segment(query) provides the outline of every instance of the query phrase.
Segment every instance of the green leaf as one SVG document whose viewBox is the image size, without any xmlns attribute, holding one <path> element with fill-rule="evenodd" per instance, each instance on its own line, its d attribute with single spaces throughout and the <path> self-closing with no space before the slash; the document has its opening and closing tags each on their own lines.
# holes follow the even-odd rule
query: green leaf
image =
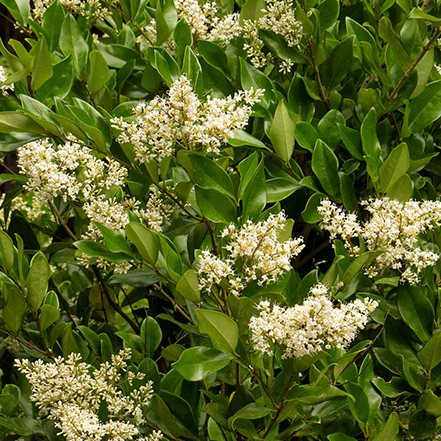
<svg viewBox="0 0 441 441">
<path fill-rule="evenodd" d="M 389 189 L 386 194 L 390 199 L 395 199 L 401 201 L 408 201 L 412 197 L 413 191 L 413 184 L 412 180 L 408 174 L 405 174 L 398 179 Z"/>
<path fill-rule="evenodd" d="M 1 3 L 6 6 L 14 19 L 18 22 L 21 27 L 24 27 L 26 23 L 30 13 L 30 3 L 25 0 L 2 0 Z"/>
<path fill-rule="evenodd" d="M 346 148 L 353 157 L 359 160 L 363 160 L 364 159 L 363 155 L 361 137 L 360 132 L 344 125 L 339 124 L 340 134 L 344 144 Z"/>
<path fill-rule="evenodd" d="M 437 425 L 436 418 L 433 414 L 428 413 L 424 410 L 420 410 L 412 414 L 409 423 L 409 428 L 410 434 L 414 436 L 418 440 L 423 440 L 428 439 L 433 437 L 437 431 Z"/>
<path fill-rule="evenodd" d="M 228 64 L 228 60 L 227 56 L 225 52 L 221 47 L 214 43 L 210 41 L 202 40 L 201 38 L 198 42 L 199 55 L 210 65 L 220 71 L 226 75 L 230 75 L 230 70 Z"/>
<path fill-rule="evenodd" d="M 52 52 L 56 49 L 58 45 L 61 32 L 61 28 L 60 23 L 64 22 L 66 12 L 59 0 L 53 2 L 44 12 L 42 19 L 42 27 L 45 36 L 47 40 L 48 47 L 50 52 Z"/>
<path fill-rule="evenodd" d="M 259 148 L 266 148 L 266 145 L 262 142 L 256 138 L 246 132 L 242 130 L 240 130 L 235 133 L 233 137 L 228 140 L 229 144 L 236 147 L 247 146 Z"/>
<path fill-rule="evenodd" d="M 351 411 L 354 416 L 360 425 L 361 429 L 364 429 L 368 421 L 369 417 L 369 401 L 365 391 L 361 386 L 353 382 L 345 385 L 346 391 L 350 393 L 355 399 L 348 398 L 348 404 Z"/>
<path fill-rule="evenodd" d="M 305 208 L 302 212 L 302 217 L 305 222 L 310 224 L 314 224 L 322 220 L 322 216 L 318 213 L 317 208 L 320 204 L 321 200 L 326 198 L 325 194 L 319 193 L 313 193 L 308 200 Z"/>
<path fill-rule="evenodd" d="M 179 60 L 182 61 L 184 57 L 185 53 L 187 53 L 187 48 L 191 48 L 193 41 L 193 37 L 190 26 L 184 18 L 181 18 L 178 22 L 174 30 L 173 35 L 173 39 L 177 48 L 178 52 Z M 189 79 L 193 79 L 192 77 L 188 76 Z M 187 73 L 186 71 L 182 73 Z"/>
<path fill-rule="evenodd" d="M 434 312 L 432 304 L 425 294 L 425 290 L 421 289 L 421 287 L 404 285 L 400 285 L 397 290 L 397 305 L 399 313 L 405 322 L 418 336 L 423 342 L 427 342 L 431 336 L 434 325 Z"/>
<path fill-rule="evenodd" d="M 345 125 L 345 119 L 342 113 L 335 109 L 332 109 L 324 115 L 318 123 L 317 128 L 320 137 L 334 152 L 341 139 L 341 136 L 339 126 Z"/>
<path fill-rule="evenodd" d="M 199 281 L 198 276 L 195 270 L 190 269 L 180 278 L 176 286 L 176 291 L 180 294 L 186 299 L 192 302 L 198 303 L 200 302 L 200 298 Z"/>
<path fill-rule="evenodd" d="M 94 50 L 89 54 L 90 66 L 90 71 L 88 77 L 88 84 L 90 93 L 93 94 L 99 91 L 109 80 L 111 76 L 109 68 L 106 61 L 103 56 L 98 50 Z"/>
<path fill-rule="evenodd" d="M 327 436 L 328 440 L 331 441 L 356 441 L 356 439 L 341 432 L 336 432 Z"/>
<path fill-rule="evenodd" d="M 71 14 L 67 14 L 61 28 L 61 32 L 59 42 L 60 49 L 65 56 L 72 55 L 74 63 L 75 69 L 78 73 L 82 70 L 86 63 L 89 49 L 76 20 Z"/>
<path fill-rule="evenodd" d="M 393 149 L 381 166 L 379 172 L 381 192 L 385 193 L 407 172 L 410 166 L 410 160 L 409 151 L 406 143 L 402 143 Z"/>
<path fill-rule="evenodd" d="M 296 123 L 295 138 L 299 145 L 304 148 L 312 152 L 314 151 L 314 147 L 316 143 L 319 138 L 319 134 L 316 129 L 309 123 L 305 121 L 300 121 Z"/>
<path fill-rule="evenodd" d="M 317 8 L 320 14 L 320 29 L 323 31 L 327 29 L 335 23 L 338 18 L 340 10 L 340 5 L 338 0 L 325 0 L 319 4 Z"/>
<path fill-rule="evenodd" d="M 433 415 L 437 418 L 441 416 L 441 401 L 439 397 L 434 394 L 431 390 L 426 390 L 420 397 L 418 401 L 418 410 L 422 409 L 429 413 Z"/>
<path fill-rule="evenodd" d="M 218 311 L 201 309 L 197 309 L 196 313 L 198 320 L 198 326 L 201 333 L 208 333 L 214 348 L 230 356 L 235 356 L 235 350 L 238 344 L 239 334 L 237 324 L 230 318 L 224 314 Z"/>
<path fill-rule="evenodd" d="M 111 262 L 118 263 L 123 263 L 129 261 L 130 259 L 126 254 L 120 253 L 115 253 L 111 252 L 108 248 L 101 244 L 92 240 L 81 240 L 73 243 L 80 251 L 89 256 L 97 258 L 103 258 Z"/>
<path fill-rule="evenodd" d="M 221 192 L 215 189 L 208 189 L 202 188 L 197 185 L 195 187 L 196 197 L 196 201 L 203 216 L 214 222 L 220 222 L 228 224 L 232 222 L 236 222 L 237 216 L 237 208 L 232 199 L 223 192 Z"/>
<path fill-rule="evenodd" d="M 197 57 L 191 47 L 187 46 L 184 53 L 183 57 L 182 70 L 182 74 L 185 74 L 192 84 L 196 84 L 198 80 L 199 76 L 202 71 L 202 68 Z"/>
<path fill-rule="evenodd" d="M 241 74 L 241 81 L 243 89 L 248 90 L 252 88 L 256 91 L 258 89 L 264 89 L 264 95 L 260 98 L 262 104 L 265 108 L 269 107 L 270 103 L 275 101 L 275 95 L 273 91 L 273 86 L 270 79 L 263 73 L 248 63 L 242 58 L 240 58 Z"/>
<path fill-rule="evenodd" d="M 244 192 L 243 201 L 242 221 L 249 219 L 256 219 L 261 213 L 267 202 L 267 191 L 265 174 L 264 169 L 264 161 L 262 159 L 253 174 Z"/>
<path fill-rule="evenodd" d="M 73 57 L 69 56 L 62 61 L 53 66 L 53 76 L 42 85 L 36 92 L 36 99 L 50 107 L 54 105 L 54 97 L 65 98 L 71 90 L 74 79 L 74 72 L 72 58 Z"/>
<path fill-rule="evenodd" d="M 387 397 L 391 398 L 395 398 L 407 393 L 410 394 L 414 392 L 413 388 L 411 388 L 406 380 L 400 377 L 393 376 L 391 380 L 386 382 L 383 378 L 375 378 L 371 381 L 379 391 Z"/>
<path fill-rule="evenodd" d="M 6 326 L 12 333 L 16 334 L 24 324 L 24 317 L 28 309 L 27 303 L 19 289 L 15 287 L 11 287 L 9 290 L 7 299 L 6 304 L 2 312 L 2 319 Z"/>
<path fill-rule="evenodd" d="M 149 229 L 143 225 L 139 223 L 135 222 L 130 222 L 125 226 L 126 237 L 134 244 L 141 256 L 143 260 L 152 265 L 154 265 L 158 258 L 158 242 L 154 232 Z"/>
<path fill-rule="evenodd" d="M 379 26 L 379 36 L 385 40 L 389 45 L 392 50 L 396 64 L 398 65 L 403 72 L 406 72 L 408 68 L 409 68 L 413 61 L 402 44 L 401 39 L 392 28 L 392 25 L 390 21 L 387 17 L 383 16 L 380 21 Z"/>
<path fill-rule="evenodd" d="M 337 45 L 333 50 L 321 68 L 321 70 L 324 86 L 330 91 L 338 85 L 346 76 L 351 68 L 351 64 L 347 61 L 353 59 L 353 51 L 352 46 L 353 42 L 353 38 L 347 38 Z"/>
<path fill-rule="evenodd" d="M 280 201 L 286 198 L 296 191 L 302 187 L 298 182 L 293 179 L 293 181 L 282 178 L 274 178 L 267 180 L 267 203 L 271 203 Z"/>
<path fill-rule="evenodd" d="M 4 387 L 0 396 L 0 402 L 1 410 L 2 414 L 9 416 L 15 411 L 20 401 L 21 393 L 20 388 L 13 384 L 8 384 L 4 386 Z"/>
<path fill-rule="evenodd" d="M 284 100 L 280 100 L 275 112 L 273 121 L 270 132 L 270 138 L 276 154 L 286 163 L 288 163 L 292 155 L 294 148 L 294 132 L 296 127 L 296 123 L 291 116 L 288 109 L 285 104 Z"/>
<path fill-rule="evenodd" d="M 365 154 L 364 158 L 366 160 L 368 172 L 373 182 L 377 182 L 379 175 L 378 175 L 381 164 L 381 154 L 382 150 L 376 133 L 377 119 L 375 108 L 372 107 L 364 119 L 361 128 L 362 149 Z"/>
<path fill-rule="evenodd" d="M 441 116 L 441 79 L 428 84 L 422 93 L 414 99 L 410 101 L 409 108 L 409 117 L 407 122 L 408 128 L 410 134 L 420 132 Z"/>
<path fill-rule="evenodd" d="M 214 189 L 225 194 L 234 199 L 234 186 L 231 179 L 223 168 L 210 158 L 195 154 L 189 154 L 188 157 L 193 167 L 193 174 L 197 185 L 202 188 L 207 189 Z"/>
<path fill-rule="evenodd" d="M 254 403 L 250 403 L 245 406 L 237 411 L 233 416 L 228 419 L 228 425 L 234 430 L 236 421 L 240 419 L 251 420 L 262 418 L 270 413 L 272 409 L 262 406 L 257 405 L 259 404 Z"/>
<path fill-rule="evenodd" d="M 265 9 L 265 0 L 247 0 L 241 9 L 239 20 L 242 27 L 244 20 L 248 20 L 255 21 L 264 15 L 263 9 Z"/>
<path fill-rule="evenodd" d="M 382 250 L 375 251 L 368 251 L 362 254 L 355 259 L 348 268 L 343 275 L 342 280 L 344 284 L 348 284 L 355 276 L 360 270 L 368 265 L 375 259 L 380 255 L 385 252 Z"/>
<path fill-rule="evenodd" d="M 30 55 L 34 56 L 33 70 L 31 84 L 32 89 L 35 91 L 41 86 L 49 79 L 53 76 L 53 72 L 51 59 L 50 55 L 45 38 L 42 36 L 38 42 L 30 52 Z"/>
<path fill-rule="evenodd" d="M 194 415 L 191 407 L 187 401 L 181 397 L 175 394 L 169 392 L 163 389 L 161 392 L 161 397 L 164 401 L 168 407 L 175 418 L 188 430 L 190 434 L 194 434 L 192 438 L 196 440 L 195 436 L 199 435 L 197 425 L 195 421 Z M 188 438 L 188 434 L 184 437 Z"/>
<path fill-rule="evenodd" d="M 157 321 L 152 317 L 148 317 L 142 322 L 140 334 L 145 346 L 146 352 L 146 356 L 152 358 L 156 350 L 159 346 L 161 342 L 162 338 L 162 331 Z"/>
<path fill-rule="evenodd" d="M 390 441 L 395 440 L 398 434 L 400 425 L 399 420 L 398 414 L 396 412 L 392 412 L 389 417 L 386 423 L 381 431 L 372 441 Z"/>
<path fill-rule="evenodd" d="M 312 169 L 316 175 L 325 191 L 332 196 L 336 196 L 339 190 L 338 163 L 338 159 L 332 150 L 322 141 L 318 140 L 315 145 L 312 157 L 312 161 L 311 163 Z"/>
<path fill-rule="evenodd" d="M 177 362 L 173 364 L 173 368 L 177 370 L 187 381 L 199 381 L 204 379 L 213 373 L 219 371 L 229 363 L 230 357 L 221 351 L 211 348 L 197 346 L 184 350 Z"/>
<path fill-rule="evenodd" d="M 417 354 L 418 358 L 426 370 L 429 372 L 438 365 L 441 361 L 441 333 L 438 332 L 431 337 L 426 343 L 422 349 Z"/>
<path fill-rule="evenodd" d="M 132 250 L 130 246 L 122 233 L 108 228 L 98 222 L 92 221 L 93 225 L 95 225 L 103 236 L 105 243 L 106 247 L 112 252 L 119 252 L 124 253 L 130 256 L 134 256 Z"/>
<path fill-rule="evenodd" d="M 41 331 L 44 332 L 50 326 L 59 318 L 60 314 L 59 310 L 55 307 L 51 305 L 47 304 L 45 304 L 41 306 L 41 310 L 39 318 L 40 326 Z"/>
<path fill-rule="evenodd" d="M 161 0 L 157 2 L 157 7 L 155 19 L 156 19 L 157 43 L 158 46 L 162 44 L 168 37 L 177 24 L 178 16 L 173 0 Z"/>
<path fill-rule="evenodd" d="M 7 233 L 0 229 L 0 254 L 3 265 L 7 273 L 11 271 L 14 265 L 15 256 L 16 252 L 13 242 L 11 238 Z"/>
<path fill-rule="evenodd" d="M 43 253 L 39 250 L 34 256 L 31 261 L 28 275 L 26 279 L 26 284 L 28 291 L 28 299 L 34 311 L 37 311 L 42 303 L 47 291 L 48 281 L 51 275 L 51 269 Z"/>
</svg>

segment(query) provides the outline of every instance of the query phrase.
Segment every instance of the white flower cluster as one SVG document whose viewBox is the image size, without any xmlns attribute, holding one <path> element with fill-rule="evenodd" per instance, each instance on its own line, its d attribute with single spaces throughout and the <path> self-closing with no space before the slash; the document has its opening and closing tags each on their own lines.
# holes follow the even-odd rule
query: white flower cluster
<svg viewBox="0 0 441 441">
<path fill-rule="evenodd" d="M 127 371 L 127 362 L 130 358 L 130 349 L 126 349 L 112 356 L 112 363 L 102 363 L 99 369 L 95 369 L 89 364 L 82 362 L 80 354 L 70 354 L 67 360 L 59 356 L 53 363 L 45 363 L 40 359 L 31 364 L 28 359 L 16 360 L 15 364 L 18 369 L 25 374 L 31 385 L 31 399 L 40 408 L 45 408 L 49 413 L 49 418 L 54 419 L 61 434 L 65 436 L 67 441 L 98 441 L 102 440 L 117 441 L 131 440 L 142 441 L 154 441 L 162 439 L 162 433 L 156 430 L 151 437 L 144 437 L 137 428 L 147 423 L 142 412 L 149 405 L 152 394 L 152 382 L 150 381 L 126 395 L 123 390 L 126 385 L 131 386 L 134 379 L 143 379 L 145 374 Z M 103 405 L 107 407 L 108 415 L 105 422 L 100 420 L 98 414 Z"/>
<path fill-rule="evenodd" d="M 220 42 L 224 45 L 228 44 L 232 39 L 241 35 L 242 28 L 239 23 L 239 13 L 228 14 L 221 18 L 218 17 L 218 9 L 215 2 L 200 5 L 197 0 L 176 0 L 174 1 L 178 17 L 178 19 L 185 19 L 190 27 L 192 34 L 194 40 L 202 39 L 210 41 L 216 41 Z M 158 45 L 155 19 L 153 19 L 143 29 L 149 40 L 151 45 Z M 175 54 L 175 44 L 171 36 L 160 45 L 172 54 Z"/>
<path fill-rule="evenodd" d="M 89 17 L 95 20 L 110 15 L 110 11 L 98 0 L 60 0 L 60 4 L 71 13 L 77 15 L 82 15 L 86 17 Z M 33 0 L 33 6 L 31 12 L 31 18 L 39 24 L 45 12 L 54 1 L 55 0 Z"/>
<path fill-rule="evenodd" d="M 283 36 L 289 47 L 299 46 L 302 38 L 304 34 L 302 25 L 295 15 L 294 5 L 292 0 L 269 0 L 265 8 L 261 11 L 265 14 L 256 21 L 249 20 L 245 20 L 243 24 L 243 34 L 246 42 L 243 49 L 247 51 L 247 55 L 251 62 L 256 68 L 263 67 L 274 60 L 271 53 L 266 54 L 262 51 L 264 44 L 258 33 L 259 30 L 268 30 Z M 292 60 L 286 59 L 279 68 L 284 72 L 288 71 L 293 64 Z"/>
<path fill-rule="evenodd" d="M 5 68 L 4 67 L 0 65 L 0 91 L 2 92 L 3 96 L 8 96 L 9 92 L 10 91 L 14 91 L 14 83 L 8 84 L 4 84 L 7 80 L 8 79 Z"/>
<path fill-rule="evenodd" d="M 277 345 L 283 352 L 282 358 L 297 358 L 318 353 L 324 348 L 328 350 L 332 347 L 345 348 L 354 340 L 359 330 L 364 328 L 367 322 L 369 314 L 378 306 L 377 302 L 367 298 L 362 301 L 358 299 L 352 302 L 335 306 L 324 285 L 317 285 L 310 290 L 310 295 L 303 304 L 285 308 L 277 305 L 271 305 L 269 301 L 261 301 L 257 307 L 260 311 L 260 316 L 251 318 L 249 325 L 251 332 L 251 340 L 255 349 L 272 356 Z"/>
<path fill-rule="evenodd" d="M 18 165 L 21 173 L 27 175 L 28 181 L 25 188 L 32 192 L 42 200 L 48 200 L 60 195 L 65 202 L 69 198 L 74 201 L 83 198 L 87 200 L 97 198 L 112 187 L 124 185 L 127 170 L 112 159 L 99 159 L 95 157 L 90 149 L 80 144 L 72 135 L 66 142 L 57 146 L 51 143 L 48 138 L 29 143 L 17 149 Z"/>
<path fill-rule="evenodd" d="M 239 296 L 241 291 L 253 280 L 257 280 L 260 286 L 275 282 L 278 276 L 291 269 L 290 259 L 300 253 L 304 247 L 302 238 L 288 240 L 282 243 L 278 241 L 278 229 L 283 229 L 286 218 L 283 212 L 276 215 L 271 215 L 267 220 L 256 223 L 249 221 L 238 230 L 233 223 L 222 232 L 222 237 L 230 237 L 230 242 L 224 247 L 228 254 L 228 258 L 222 258 L 214 255 L 208 250 L 202 251 L 199 260 L 198 274 L 200 284 L 199 288 L 209 292 L 215 284 L 225 286 L 232 294 Z"/>
<path fill-rule="evenodd" d="M 203 39 L 211 41 L 221 41 L 227 44 L 234 38 L 240 35 L 239 14 L 237 13 L 227 15 L 222 18 L 217 17 L 218 9 L 215 2 L 210 3 L 206 3 L 201 6 L 197 0 L 174 0 L 179 19 L 184 18 L 187 22 L 192 30 L 194 39 Z"/>
<path fill-rule="evenodd" d="M 323 217 L 322 228 L 331 233 L 331 239 L 341 238 L 346 248 L 352 256 L 357 256 L 360 252 L 360 248 L 352 242 L 360 236 L 364 239 L 367 251 L 384 250 L 384 253 L 377 257 L 367 269 L 366 274 L 371 277 L 378 275 L 384 269 L 396 269 L 401 271 L 401 281 L 406 281 L 414 285 L 420 281 L 419 274 L 423 268 L 434 265 L 439 258 L 438 254 L 422 248 L 421 234 L 441 224 L 441 201 L 414 201 L 402 202 L 384 197 L 361 202 L 371 215 L 370 219 L 362 223 L 358 222 L 355 214 L 349 214 L 328 200 L 323 200 L 317 210 Z"/>
<path fill-rule="evenodd" d="M 136 116 L 136 122 L 127 122 L 120 118 L 114 118 L 112 122 L 114 127 L 121 131 L 117 141 L 123 143 L 131 143 L 134 149 L 136 160 L 141 163 L 148 162 L 154 160 L 161 162 L 163 158 L 173 155 L 175 143 L 187 149 L 193 149 L 200 145 L 208 152 L 219 153 L 219 147 L 234 135 L 236 131 L 245 127 L 252 112 L 251 108 L 258 101 L 262 91 L 239 91 L 235 95 L 224 98 L 211 98 L 209 95 L 205 101 L 200 100 L 194 91 L 188 79 L 184 75 L 171 85 L 167 98 L 156 97 L 148 104 L 142 101 L 133 109 Z"/>
</svg>

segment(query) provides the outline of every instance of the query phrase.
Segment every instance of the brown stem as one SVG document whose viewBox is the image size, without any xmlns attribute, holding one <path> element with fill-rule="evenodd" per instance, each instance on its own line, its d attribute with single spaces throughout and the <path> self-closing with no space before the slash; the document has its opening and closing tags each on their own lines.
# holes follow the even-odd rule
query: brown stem
<svg viewBox="0 0 441 441">
<path fill-rule="evenodd" d="M 307 42 L 307 45 L 310 53 L 312 65 L 318 86 L 321 97 L 322 102 L 324 103 L 328 111 L 329 109 L 330 111 L 330 107 L 328 99 L 326 95 L 322 84 L 318 67 L 316 63 L 315 58 L 313 53 L 312 42 L 311 38 L 309 38 Z"/>
<path fill-rule="evenodd" d="M 190 323 L 194 323 L 193 322 L 191 318 L 182 307 L 175 302 L 173 298 L 169 295 L 157 284 L 153 284 L 153 287 L 157 290 L 169 300 L 172 304 L 174 309 L 178 310 Z"/>
<path fill-rule="evenodd" d="M 67 233 L 74 241 L 78 240 L 74 233 L 71 231 L 65 220 L 61 215 L 59 211 L 51 199 L 49 199 L 48 202 L 51 208 L 51 209 L 55 214 L 59 222 L 63 227 Z"/>
<path fill-rule="evenodd" d="M 52 359 L 54 358 L 52 352 L 50 351 L 45 351 L 37 347 L 31 343 L 26 342 L 22 340 L 19 336 L 12 333 L 8 330 L 4 329 L 0 329 L 0 331 L 9 336 L 12 338 L 16 339 L 19 343 L 32 350 L 34 350 Z"/>
<path fill-rule="evenodd" d="M 294 371 L 291 375 L 287 385 L 285 387 L 285 392 L 280 404 L 277 406 L 277 410 L 268 427 L 263 436 L 263 439 L 267 439 L 266 438 L 269 434 L 271 430 L 276 423 L 285 404 L 286 399 L 290 388 L 294 379 L 295 373 Z"/>
<path fill-rule="evenodd" d="M 51 288 L 55 291 L 59 300 L 62 304 L 64 309 L 72 323 L 75 329 L 78 326 L 75 320 L 71 314 L 69 309 L 69 305 L 68 304 L 61 293 L 58 288 L 51 278 L 51 279 L 49 279 L 51 284 Z"/>
<path fill-rule="evenodd" d="M 325 248 L 331 244 L 329 242 L 325 242 L 309 253 L 309 254 L 299 261 L 295 260 L 293 264 L 293 269 L 298 269 L 309 260 Z"/>
<path fill-rule="evenodd" d="M 102 292 L 105 296 L 108 302 L 127 322 L 132 328 L 135 333 L 139 335 L 140 331 L 140 327 L 123 311 L 119 304 L 112 299 L 103 279 L 102 275 L 99 269 L 95 264 L 92 267 L 97 278 Z"/>
<path fill-rule="evenodd" d="M 367 352 L 373 345 L 379 337 L 383 331 L 385 326 L 385 322 L 388 316 L 389 312 L 388 310 L 385 315 L 384 322 L 382 327 L 379 332 L 371 343 L 368 344 L 365 349 L 361 352 L 349 362 L 347 366 L 340 372 L 339 377 L 353 364 Z M 337 381 L 338 379 L 338 376 L 334 381 L 334 385 Z M 347 383 L 342 383 L 345 384 Z"/>
<path fill-rule="evenodd" d="M 438 27 L 432 37 L 429 41 L 423 48 L 421 52 L 408 69 L 404 74 L 400 81 L 390 95 L 386 102 L 384 106 L 387 109 L 394 99 L 395 100 L 399 91 L 407 79 L 415 68 L 437 39 L 441 32 L 441 27 Z"/>
</svg>

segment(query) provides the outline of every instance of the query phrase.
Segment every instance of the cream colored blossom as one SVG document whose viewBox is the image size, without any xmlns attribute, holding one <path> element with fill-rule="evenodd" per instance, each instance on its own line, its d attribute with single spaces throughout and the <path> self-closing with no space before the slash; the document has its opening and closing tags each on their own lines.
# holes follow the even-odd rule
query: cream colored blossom
<svg viewBox="0 0 441 441">
<path fill-rule="evenodd" d="M 233 223 L 222 231 L 222 236 L 230 239 L 225 248 L 228 257 L 224 258 L 216 256 L 207 250 L 202 251 L 199 260 L 198 272 L 199 276 L 200 288 L 210 292 L 214 284 L 219 285 L 223 284 L 229 289 L 231 293 L 238 296 L 250 281 L 257 280 L 259 286 L 271 284 L 286 271 L 291 270 L 290 259 L 300 253 L 304 247 L 302 238 L 288 240 L 284 242 L 278 242 L 278 230 L 284 227 L 286 218 L 283 212 L 276 215 L 271 215 L 267 220 L 256 223 L 249 221 L 238 230 Z"/>
<path fill-rule="evenodd" d="M 98 441 L 102 440 L 121 441 L 129 440 L 144 441 L 154 441 L 162 439 L 162 434 L 155 430 L 151 437 L 144 437 L 138 428 L 146 423 L 142 410 L 149 406 L 152 395 L 152 381 L 126 395 L 121 386 L 127 381 L 130 385 L 133 379 L 143 379 L 144 374 L 127 372 L 127 362 L 130 358 L 130 350 L 126 349 L 112 356 L 112 363 L 102 363 L 97 370 L 90 365 L 82 362 L 80 354 L 72 354 L 66 359 L 59 357 L 50 363 L 44 363 L 41 359 L 31 363 L 26 359 L 16 360 L 15 366 L 25 374 L 31 385 L 31 399 L 39 408 L 48 410 L 50 419 L 55 420 L 55 424 L 67 441 Z M 100 421 L 99 412 L 102 403 L 106 405 L 109 414 L 105 421 Z"/>
<path fill-rule="evenodd" d="M 111 14 L 111 13 L 105 5 L 98 0 L 60 0 L 60 4 L 67 10 L 73 14 L 78 15 L 82 15 L 86 17 L 90 17 L 95 20 L 101 18 L 101 19 Z M 31 19 L 39 23 L 40 23 L 45 12 L 54 1 L 55 0 L 33 0 L 33 6 L 31 10 Z"/>
<path fill-rule="evenodd" d="M 419 282 L 421 270 L 436 263 L 439 258 L 438 254 L 425 248 L 421 234 L 426 232 L 441 224 L 441 201 L 419 201 L 411 200 L 406 203 L 386 198 L 373 199 L 361 202 L 370 216 L 366 222 L 359 222 L 354 214 L 349 214 L 328 200 L 323 200 L 318 210 L 323 217 L 322 228 L 330 232 L 331 239 L 340 238 L 351 255 L 355 257 L 359 254 L 358 235 L 362 237 L 368 251 L 383 250 L 384 252 L 378 256 L 366 270 L 366 274 L 371 277 L 378 275 L 384 269 L 395 269 L 401 271 L 401 279 L 413 285 Z"/>
<path fill-rule="evenodd" d="M 14 83 L 8 84 L 3 84 L 7 81 L 8 77 L 6 74 L 6 69 L 2 66 L 0 66 L 0 89 L 4 97 L 9 95 L 9 91 L 14 91 Z"/>
<path fill-rule="evenodd" d="M 298 358 L 307 355 L 313 355 L 324 349 L 328 349 L 332 347 L 345 348 L 354 340 L 359 330 L 364 328 L 367 322 L 369 314 L 378 306 L 377 302 L 367 298 L 362 301 L 358 299 L 347 304 L 341 303 L 335 306 L 324 285 L 317 285 L 310 290 L 310 295 L 303 304 L 287 308 L 276 305 L 271 305 L 269 301 L 261 301 L 257 307 L 260 312 L 259 317 L 252 317 L 249 324 L 251 332 L 251 341 L 255 349 L 272 356 L 277 345 L 283 352 L 282 358 Z"/>
<path fill-rule="evenodd" d="M 301 22 L 296 17 L 294 3 L 290 0 L 270 0 L 266 2 L 266 6 L 262 11 L 263 15 L 255 21 L 245 20 L 243 24 L 243 34 L 245 41 L 244 50 L 247 50 L 247 55 L 254 67 L 258 68 L 263 67 L 274 60 L 271 52 L 263 53 L 264 44 L 258 33 L 259 30 L 267 30 L 279 35 L 283 36 L 286 42 L 289 47 L 299 47 L 304 34 Z M 280 68 L 282 72 L 287 72 L 294 63 L 291 59 L 287 59 L 282 62 Z"/>
<path fill-rule="evenodd" d="M 200 146 L 208 152 L 219 153 L 220 146 L 230 138 L 239 130 L 245 127 L 251 114 L 253 104 L 259 101 L 262 91 L 239 91 L 235 95 L 224 98 L 212 98 L 208 96 L 205 101 L 200 100 L 186 77 L 182 75 L 171 87 L 166 97 L 156 97 L 148 104 L 142 101 L 133 109 L 137 119 L 129 123 L 122 118 L 114 118 L 112 122 L 113 126 L 122 132 L 116 140 L 121 143 L 130 143 L 133 147 L 136 161 L 142 163 L 154 160 L 161 162 L 165 157 L 173 156 L 176 143 L 187 149 L 194 149 Z"/>
</svg>

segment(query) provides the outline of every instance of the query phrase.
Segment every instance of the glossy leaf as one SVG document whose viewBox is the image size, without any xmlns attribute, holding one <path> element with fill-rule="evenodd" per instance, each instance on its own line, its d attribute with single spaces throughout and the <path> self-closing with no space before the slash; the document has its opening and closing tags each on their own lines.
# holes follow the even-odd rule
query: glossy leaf
<svg viewBox="0 0 441 441">
<path fill-rule="evenodd" d="M 80 72 L 83 68 L 87 60 L 88 46 L 76 21 L 72 15 L 68 14 L 65 19 L 61 28 L 59 44 L 61 50 L 66 57 L 72 55 L 76 72 Z"/>
<path fill-rule="evenodd" d="M 429 339 L 421 350 L 417 354 L 418 358 L 426 370 L 430 372 L 434 368 L 441 362 L 441 333 L 436 333 Z"/>
<path fill-rule="evenodd" d="M 197 346 L 185 350 L 181 355 L 178 361 L 173 364 L 173 368 L 177 370 L 187 381 L 199 381 L 204 379 L 213 373 L 219 371 L 229 363 L 230 357 L 224 353 L 218 350 L 205 347 Z"/>
<path fill-rule="evenodd" d="M 29 301 L 34 311 L 37 311 L 42 303 L 47 291 L 48 281 L 51 275 L 51 269 L 43 253 L 39 252 L 32 257 L 28 275 L 26 279 L 26 283 L 28 291 L 28 295 Z"/>
<path fill-rule="evenodd" d="M 198 320 L 198 325 L 200 332 L 208 334 L 215 349 L 221 351 L 230 356 L 234 356 L 238 342 L 239 336 L 237 324 L 230 318 L 224 314 L 218 311 L 202 309 L 197 309 L 196 313 Z"/>
<path fill-rule="evenodd" d="M 89 54 L 90 66 L 90 71 L 88 77 L 88 84 L 90 93 L 93 94 L 97 92 L 109 81 L 110 77 L 110 71 L 106 61 L 103 56 L 99 51 L 95 50 Z"/>
<path fill-rule="evenodd" d="M 129 222 L 126 226 L 125 230 L 127 238 L 134 244 L 143 259 L 148 263 L 154 265 L 158 258 L 158 242 L 153 232 L 143 225 L 139 223 L 133 222 Z"/>
<path fill-rule="evenodd" d="M 296 125 L 296 121 L 292 118 L 284 101 L 280 100 L 276 109 L 270 133 L 270 138 L 276 154 L 286 163 L 288 163 L 294 150 L 294 133 Z"/>
<path fill-rule="evenodd" d="M 325 191 L 332 196 L 337 195 L 339 188 L 338 165 L 338 160 L 336 156 L 328 146 L 322 141 L 318 140 L 314 148 L 311 165 L 313 170 Z"/>
<path fill-rule="evenodd" d="M 195 187 L 196 193 L 196 201 L 203 215 L 208 219 L 214 222 L 220 222 L 228 224 L 236 221 L 237 215 L 237 208 L 233 201 L 224 193 L 214 189 L 208 189 L 202 188 L 196 185 Z"/>
<path fill-rule="evenodd" d="M 379 178 L 379 169 L 381 165 L 381 147 L 376 132 L 377 118 L 375 109 L 371 108 L 363 121 L 361 128 L 362 147 L 367 165 L 368 172 L 373 182 L 376 182 Z"/>
<path fill-rule="evenodd" d="M 379 172 L 381 189 L 384 194 L 408 171 L 410 164 L 409 152 L 406 143 L 401 143 L 400 145 L 393 149 L 380 168 Z"/>
<path fill-rule="evenodd" d="M 431 336 L 434 325 L 434 311 L 431 303 L 425 294 L 425 291 L 420 288 L 406 285 L 402 285 L 398 287 L 397 294 L 397 304 L 399 313 L 405 322 L 418 336 L 422 341 L 427 342 Z"/>
<path fill-rule="evenodd" d="M 190 269 L 180 278 L 176 286 L 176 291 L 189 301 L 198 303 L 200 302 L 200 298 L 199 281 L 197 273 L 192 269 Z"/>
</svg>

